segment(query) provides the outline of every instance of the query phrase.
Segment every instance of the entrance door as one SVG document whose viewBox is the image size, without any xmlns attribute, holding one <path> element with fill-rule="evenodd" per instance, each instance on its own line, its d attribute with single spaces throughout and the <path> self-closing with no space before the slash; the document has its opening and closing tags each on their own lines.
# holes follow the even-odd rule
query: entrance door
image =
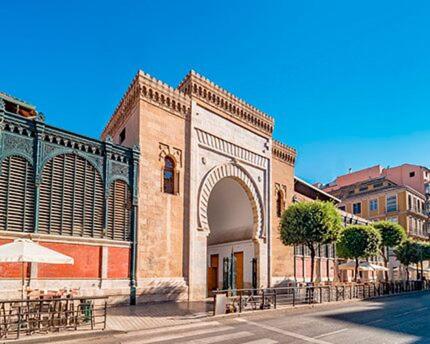
<svg viewBox="0 0 430 344">
<path fill-rule="evenodd" d="M 235 277 L 235 284 L 237 289 L 242 289 L 244 288 L 243 281 L 243 252 L 235 252 L 234 255 L 236 261 L 235 268 L 236 266 Z"/>
<path fill-rule="evenodd" d="M 208 295 L 212 295 L 211 294 L 212 291 L 217 289 L 218 287 L 218 270 L 219 258 L 218 254 L 216 254 L 210 256 L 210 264 L 209 264 L 207 277 L 208 279 L 207 283 L 208 287 Z"/>
</svg>

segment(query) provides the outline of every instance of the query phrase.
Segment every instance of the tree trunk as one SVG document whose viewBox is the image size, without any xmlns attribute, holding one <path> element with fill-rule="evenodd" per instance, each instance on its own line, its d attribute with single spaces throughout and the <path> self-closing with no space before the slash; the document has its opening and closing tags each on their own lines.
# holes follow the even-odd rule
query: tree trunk
<svg viewBox="0 0 430 344">
<path fill-rule="evenodd" d="M 407 265 L 406 268 L 407 280 L 409 283 L 409 268 Z"/>
<path fill-rule="evenodd" d="M 355 263 L 355 276 L 354 281 L 357 282 L 358 276 L 358 274 L 359 260 L 357 257 L 355 260 L 356 265 Z"/>
<path fill-rule="evenodd" d="M 388 254 L 386 254 L 388 250 L 386 247 L 383 247 L 381 250 L 381 255 L 384 261 L 384 267 L 387 268 L 388 268 Z M 388 271 L 386 271 L 384 272 L 385 282 L 389 283 L 388 282 Z"/>
<path fill-rule="evenodd" d="M 421 280 L 422 282 L 424 278 L 423 271 L 423 260 L 421 260 L 420 265 L 421 271 L 421 275 L 420 278 L 421 276 Z"/>
<path fill-rule="evenodd" d="M 309 247 L 311 252 L 311 278 L 310 282 L 313 283 L 314 281 L 314 272 L 315 256 L 315 250 L 313 246 L 314 245 L 310 245 Z"/>
</svg>

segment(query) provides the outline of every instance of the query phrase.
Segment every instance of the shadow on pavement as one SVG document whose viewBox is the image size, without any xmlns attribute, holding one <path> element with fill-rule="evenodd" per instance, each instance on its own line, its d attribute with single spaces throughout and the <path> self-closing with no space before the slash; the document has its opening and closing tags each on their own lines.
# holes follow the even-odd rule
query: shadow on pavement
<svg viewBox="0 0 430 344">
<path fill-rule="evenodd" d="M 363 301 L 365 309 L 358 311 L 348 311 L 348 308 L 342 308 L 327 314 L 323 314 L 316 316 L 347 323 L 387 331 L 401 335 L 409 335 L 417 338 L 406 342 L 411 343 L 430 343 L 430 293 L 426 292 L 409 295 L 396 296 L 367 300 Z"/>
</svg>

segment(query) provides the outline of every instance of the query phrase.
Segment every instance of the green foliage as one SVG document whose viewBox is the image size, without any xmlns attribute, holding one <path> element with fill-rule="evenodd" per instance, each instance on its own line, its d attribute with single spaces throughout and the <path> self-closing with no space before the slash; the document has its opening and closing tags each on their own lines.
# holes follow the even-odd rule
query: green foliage
<svg viewBox="0 0 430 344">
<path fill-rule="evenodd" d="M 416 265 L 421 259 L 421 253 L 422 253 L 420 244 L 415 241 L 411 240 L 407 239 L 409 240 L 406 240 L 402 243 L 395 249 L 395 253 L 397 258 L 400 262 L 401 263 L 407 267 L 411 264 L 415 263 Z"/>
<path fill-rule="evenodd" d="M 417 253 L 419 257 L 419 262 L 430 259 L 430 247 L 429 243 L 420 241 L 416 241 L 413 243 L 415 243 L 417 251 Z"/>
<path fill-rule="evenodd" d="M 424 242 L 423 244 L 422 242 L 423 248 L 423 260 L 430 260 L 430 243 L 426 242 Z"/>
<path fill-rule="evenodd" d="M 345 228 L 342 232 L 336 247 L 338 256 L 344 258 L 351 259 L 366 258 L 376 256 L 379 252 L 379 248 L 381 244 L 381 235 L 376 229 L 371 226 L 357 225 L 352 225 Z"/>
<path fill-rule="evenodd" d="M 315 244 L 324 244 L 336 241 L 342 228 L 342 222 L 340 214 L 333 204 L 329 202 L 315 201 L 305 202 L 295 203 L 289 206 L 284 213 L 281 220 L 280 230 L 280 234 L 282 241 L 285 245 L 306 245 L 309 247 Z"/>
<path fill-rule="evenodd" d="M 395 247 L 402 243 L 407 238 L 406 233 L 403 227 L 399 224 L 387 221 L 382 221 L 371 224 L 373 227 L 378 230 L 381 235 L 381 247 Z"/>
</svg>

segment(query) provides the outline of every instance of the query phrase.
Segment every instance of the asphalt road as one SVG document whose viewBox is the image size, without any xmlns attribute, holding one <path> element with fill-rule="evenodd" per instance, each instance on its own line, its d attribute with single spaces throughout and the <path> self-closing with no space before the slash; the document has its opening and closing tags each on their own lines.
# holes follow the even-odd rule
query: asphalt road
<svg viewBox="0 0 430 344">
<path fill-rule="evenodd" d="M 262 312 L 245 315 L 238 317 L 214 318 L 193 323 L 174 327 L 142 331 L 82 340 L 68 341 L 62 343 L 89 343 L 96 344 L 103 343 L 114 344 L 123 343 L 132 344 L 159 343 L 163 344 L 172 343 L 207 344 L 215 343 L 244 344 L 306 343 L 326 344 L 345 343 L 349 344 L 362 343 L 370 344 L 375 343 L 430 343 L 430 293 L 420 293 L 377 299 L 377 300 L 317 306 L 313 308 Z"/>
</svg>

